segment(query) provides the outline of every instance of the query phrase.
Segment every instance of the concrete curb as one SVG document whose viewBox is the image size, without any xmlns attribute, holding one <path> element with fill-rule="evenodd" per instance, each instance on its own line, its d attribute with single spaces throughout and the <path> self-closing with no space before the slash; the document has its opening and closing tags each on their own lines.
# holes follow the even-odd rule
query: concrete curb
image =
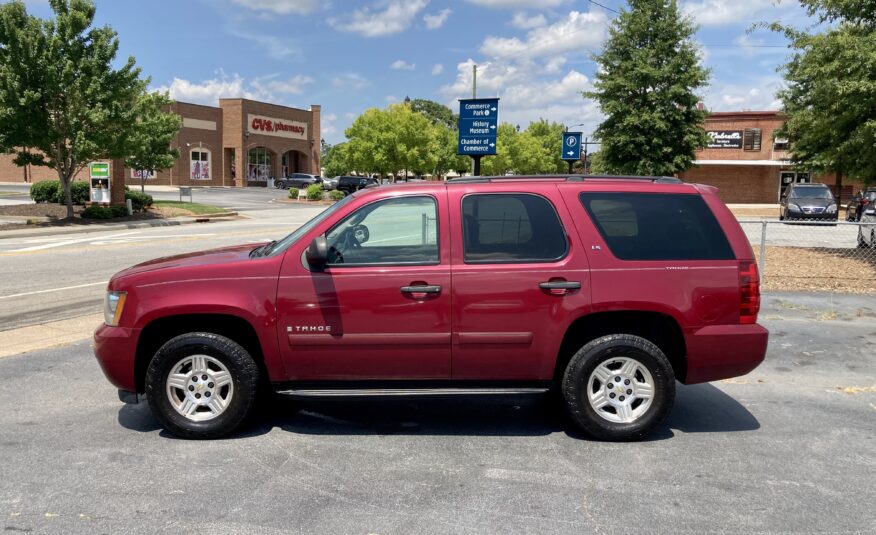
<svg viewBox="0 0 876 535">
<path fill-rule="evenodd" d="M 214 219 L 223 219 L 238 216 L 238 212 L 234 211 L 220 214 L 208 214 L 197 216 L 181 218 L 175 218 L 152 221 L 144 221 L 116 224 L 99 224 L 63 227 L 51 227 L 28 229 L 28 228 L 0 231 L 0 239 L 47 236 L 51 235 L 66 234 L 88 233 L 159 227 L 177 226 L 189 224 L 209 222 Z"/>
</svg>

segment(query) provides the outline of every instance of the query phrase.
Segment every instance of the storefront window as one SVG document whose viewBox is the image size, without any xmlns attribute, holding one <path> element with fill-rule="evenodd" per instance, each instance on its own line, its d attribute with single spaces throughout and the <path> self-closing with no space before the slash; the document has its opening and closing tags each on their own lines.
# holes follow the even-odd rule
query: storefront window
<svg viewBox="0 0 876 535">
<path fill-rule="evenodd" d="M 248 152 L 247 179 L 251 181 L 266 181 L 272 174 L 272 165 L 273 153 L 269 151 L 264 147 L 255 147 Z"/>
<path fill-rule="evenodd" d="M 211 155 L 208 149 L 199 148 L 191 150 L 190 165 L 190 176 L 191 180 L 211 180 Z"/>
</svg>

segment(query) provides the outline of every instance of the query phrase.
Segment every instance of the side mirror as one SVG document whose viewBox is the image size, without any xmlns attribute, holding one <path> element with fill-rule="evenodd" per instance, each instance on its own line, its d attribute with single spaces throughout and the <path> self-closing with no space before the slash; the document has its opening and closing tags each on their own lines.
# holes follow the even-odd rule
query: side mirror
<svg viewBox="0 0 876 535">
<path fill-rule="evenodd" d="M 328 262 L 328 247 L 326 238 L 323 236 L 319 236 L 313 239 L 305 254 L 305 258 L 309 266 L 315 269 L 322 270 Z"/>
</svg>

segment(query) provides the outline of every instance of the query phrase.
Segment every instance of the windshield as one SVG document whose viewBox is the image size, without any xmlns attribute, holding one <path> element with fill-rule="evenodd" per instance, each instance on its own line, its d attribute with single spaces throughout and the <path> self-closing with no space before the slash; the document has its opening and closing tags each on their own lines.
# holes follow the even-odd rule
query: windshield
<svg viewBox="0 0 876 535">
<path fill-rule="evenodd" d="M 834 197 L 828 188 L 811 187 L 809 188 L 795 188 L 792 194 L 791 198 L 795 198 L 800 199 L 800 198 L 815 199 L 831 199 Z"/>
<path fill-rule="evenodd" d="M 352 200 L 353 196 L 350 195 L 337 202 L 322 212 L 282 239 L 278 241 L 267 251 L 262 256 L 272 256 L 280 253 L 299 240 L 304 235 L 339 209 Z"/>
</svg>

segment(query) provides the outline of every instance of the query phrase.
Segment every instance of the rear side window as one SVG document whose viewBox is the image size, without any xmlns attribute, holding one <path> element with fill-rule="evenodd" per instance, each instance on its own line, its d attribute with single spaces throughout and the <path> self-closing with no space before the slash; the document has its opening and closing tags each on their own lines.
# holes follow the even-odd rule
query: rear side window
<svg viewBox="0 0 876 535">
<path fill-rule="evenodd" d="M 621 260 L 731 260 L 735 258 L 726 236 L 712 213 L 700 196 L 684 194 L 620 193 L 585 193 L 580 194 L 581 202 L 613 254 Z"/>
<path fill-rule="evenodd" d="M 553 262 L 565 257 L 568 247 L 565 233 L 554 206 L 545 198 L 531 194 L 470 194 L 462 199 L 462 208 L 464 243 L 464 259 L 466 263 L 524 263 Z"/>
</svg>

